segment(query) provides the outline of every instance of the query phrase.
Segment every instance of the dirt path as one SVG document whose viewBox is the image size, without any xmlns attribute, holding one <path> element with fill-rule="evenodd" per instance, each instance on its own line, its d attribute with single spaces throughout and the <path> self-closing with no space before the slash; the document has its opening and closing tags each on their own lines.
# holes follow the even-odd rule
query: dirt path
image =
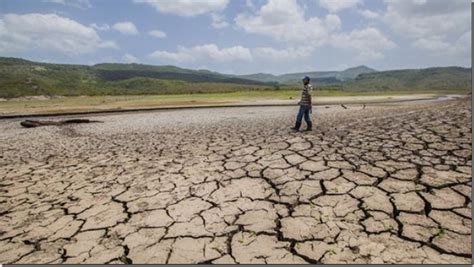
<svg viewBox="0 0 474 267">
<path fill-rule="evenodd" d="M 287 129 L 293 125 L 296 107 L 230 108 L 174 111 L 95 116 L 104 124 L 22 129 L 18 120 L 0 121 L 0 263 L 332 263 L 471 263 L 471 106 L 467 100 L 418 105 L 388 106 L 344 109 L 337 107 L 315 109 L 315 131 L 310 133 L 292 133 Z"/>
</svg>

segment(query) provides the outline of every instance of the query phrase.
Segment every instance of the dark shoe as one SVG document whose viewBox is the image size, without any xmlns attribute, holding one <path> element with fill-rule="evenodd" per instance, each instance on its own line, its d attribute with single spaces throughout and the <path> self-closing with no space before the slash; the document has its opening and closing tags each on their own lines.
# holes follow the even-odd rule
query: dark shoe
<svg viewBox="0 0 474 267">
<path fill-rule="evenodd" d="M 299 131 L 299 130 L 301 126 L 301 122 L 298 122 L 298 121 L 294 124 L 296 125 L 292 128 L 290 129 L 294 131 Z"/>
<path fill-rule="evenodd" d="M 312 131 L 312 128 L 308 128 L 304 130 L 305 132 Z"/>
</svg>

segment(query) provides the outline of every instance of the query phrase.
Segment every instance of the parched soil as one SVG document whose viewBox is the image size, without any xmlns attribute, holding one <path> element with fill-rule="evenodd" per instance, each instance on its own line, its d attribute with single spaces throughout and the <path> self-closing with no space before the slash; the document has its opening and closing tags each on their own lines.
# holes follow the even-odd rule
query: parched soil
<svg viewBox="0 0 474 267">
<path fill-rule="evenodd" d="M 297 107 L 229 108 L 124 114 L 93 117 L 104 124 L 57 126 L 23 129 L 17 120 L 0 121 L 0 263 L 471 263 L 471 107 L 469 101 L 450 101 L 429 104 L 360 107 L 356 106 L 320 108 L 314 111 L 315 131 L 308 133 L 293 133 L 288 129 L 293 125 Z"/>
</svg>

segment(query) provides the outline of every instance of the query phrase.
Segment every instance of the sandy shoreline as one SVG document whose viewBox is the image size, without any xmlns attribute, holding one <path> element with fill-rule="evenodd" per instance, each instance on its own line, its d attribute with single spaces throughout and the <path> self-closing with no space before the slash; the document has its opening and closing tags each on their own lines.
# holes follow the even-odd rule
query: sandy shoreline
<svg viewBox="0 0 474 267">
<path fill-rule="evenodd" d="M 7 111 L 0 109 L 0 119 L 4 119 L 30 117 L 55 116 L 78 115 L 88 115 L 114 113 L 155 111 L 166 110 L 194 109 L 240 107 L 245 107 L 297 106 L 298 100 L 246 100 L 235 102 L 229 101 L 225 102 L 205 103 L 196 103 L 189 105 L 185 105 L 163 104 L 157 107 L 143 106 L 137 108 L 129 107 L 122 108 L 100 107 L 59 107 L 49 110 L 39 109 L 34 112 L 26 110 L 18 111 L 13 110 Z M 466 97 L 462 95 L 445 95 L 421 94 L 415 95 L 383 96 L 349 96 L 327 97 L 316 97 L 313 103 L 314 106 L 325 106 L 345 104 L 346 105 L 364 105 L 390 103 L 398 104 L 415 102 L 420 103 L 458 99 Z"/>
</svg>

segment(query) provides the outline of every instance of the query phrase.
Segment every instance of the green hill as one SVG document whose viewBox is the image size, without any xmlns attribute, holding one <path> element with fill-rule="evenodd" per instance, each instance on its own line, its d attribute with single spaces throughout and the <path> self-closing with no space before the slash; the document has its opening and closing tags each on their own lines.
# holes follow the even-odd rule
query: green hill
<svg viewBox="0 0 474 267">
<path fill-rule="evenodd" d="M 224 92 L 247 89 L 273 89 L 275 83 L 267 83 L 235 77 L 208 71 L 184 69 L 172 66 L 157 66 L 137 64 L 100 64 L 92 66 L 42 63 L 14 58 L 0 58 L 0 97 L 15 97 L 27 95 L 93 95 L 116 94 L 161 94 L 184 93 L 217 92 Z"/>
<path fill-rule="evenodd" d="M 281 84 L 290 84 L 292 85 L 301 83 L 301 78 L 306 75 L 310 76 L 315 84 L 325 85 L 329 85 L 340 84 L 343 82 L 354 79 L 360 74 L 377 72 L 376 70 L 369 68 L 365 66 L 357 66 L 359 67 L 350 68 L 343 71 L 329 71 L 298 73 L 293 73 L 280 75 L 276 76 L 271 74 L 260 73 L 256 74 L 244 75 L 238 76 L 245 79 L 254 80 L 264 82 L 277 82 Z"/>
<path fill-rule="evenodd" d="M 278 80 L 278 76 L 272 75 L 273 74 L 261 73 L 255 73 L 257 74 L 252 74 L 236 76 L 242 78 L 247 79 L 264 82 L 279 82 Z"/>
<path fill-rule="evenodd" d="M 302 75 L 309 75 L 312 79 L 312 85 L 318 89 L 324 89 L 354 91 L 425 90 L 464 90 L 468 91 L 471 87 L 471 69 L 456 67 L 434 68 L 415 70 L 376 71 L 365 66 L 361 66 L 337 72 L 333 71 L 285 74 L 277 76 L 263 73 L 247 75 L 228 75 L 206 70 L 198 70 L 186 69 L 173 66 L 158 66 L 138 64 L 116 64 L 112 63 L 98 64 L 93 66 L 41 63 L 15 58 L 0 58 L 0 98 L 8 98 L 29 95 L 112 95 L 210 93 L 233 92 L 237 91 L 250 90 L 296 89 L 300 87 Z"/>
<path fill-rule="evenodd" d="M 344 89 L 348 90 L 369 91 L 409 90 L 417 91 L 424 90 L 470 90 L 471 86 L 471 68 L 451 67 L 438 67 L 436 68 L 401 70 L 387 71 L 364 74 L 359 75 L 355 79 L 344 84 Z"/>
<path fill-rule="evenodd" d="M 139 77 L 169 80 L 177 80 L 191 82 L 214 82 L 239 84 L 262 85 L 266 83 L 222 74 L 205 70 L 195 70 L 185 69 L 173 66 L 159 66 L 136 64 L 125 64 L 105 63 L 103 64 L 99 64 L 92 66 L 92 68 L 98 77 L 108 81 L 116 81 Z"/>
<path fill-rule="evenodd" d="M 347 69 L 336 74 L 336 78 L 340 80 L 345 81 L 352 80 L 356 78 L 360 75 L 363 74 L 372 73 L 376 73 L 377 71 L 368 67 L 364 66 L 357 66 L 359 67 L 355 67 Z"/>
</svg>

